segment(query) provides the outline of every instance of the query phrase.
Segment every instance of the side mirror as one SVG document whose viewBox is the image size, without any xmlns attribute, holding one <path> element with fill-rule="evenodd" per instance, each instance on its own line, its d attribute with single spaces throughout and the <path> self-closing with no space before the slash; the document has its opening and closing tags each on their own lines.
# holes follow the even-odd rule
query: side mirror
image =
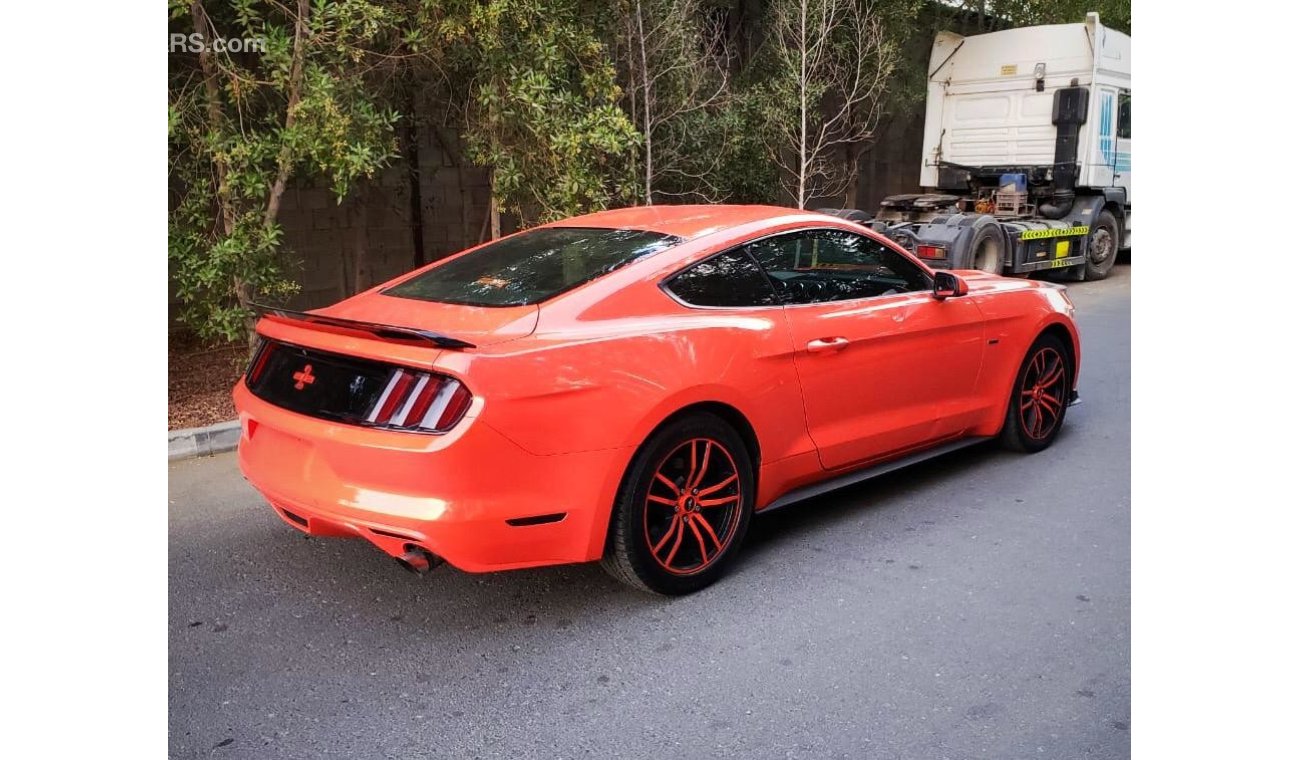
<svg viewBox="0 0 1300 760">
<path fill-rule="evenodd" d="M 968 287 L 964 280 L 949 271 L 940 270 L 935 273 L 933 291 L 932 295 L 936 299 L 941 301 L 951 297 L 959 297 L 968 294 Z"/>
</svg>

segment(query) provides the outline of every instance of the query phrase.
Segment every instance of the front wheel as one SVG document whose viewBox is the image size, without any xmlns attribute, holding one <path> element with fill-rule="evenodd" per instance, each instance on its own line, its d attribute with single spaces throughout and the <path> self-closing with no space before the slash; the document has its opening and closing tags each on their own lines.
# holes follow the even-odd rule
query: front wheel
<svg viewBox="0 0 1300 760">
<path fill-rule="evenodd" d="M 1107 210 L 1103 210 L 1099 215 L 1089 235 L 1087 255 L 1084 266 L 1084 279 L 1090 281 L 1105 279 L 1113 267 L 1119 250 L 1120 236 L 1118 224 L 1113 214 Z"/>
<path fill-rule="evenodd" d="M 683 595 L 702 589 L 721 577 L 747 531 L 754 500 L 754 468 L 739 434 L 720 418 L 709 414 L 694 414 L 672 422 L 652 435 L 635 457 L 619 491 L 602 565 L 613 577 L 633 587 L 667 595 Z"/>
<path fill-rule="evenodd" d="M 1059 338 L 1051 335 L 1041 335 L 1031 347 L 1018 373 L 1012 390 L 1001 436 L 1002 446 L 1015 451 L 1031 453 L 1047 448 L 1054 440 L 1062 425 L 1068 404 L 1073 375 L 1068 350 Z"/>
</svg>

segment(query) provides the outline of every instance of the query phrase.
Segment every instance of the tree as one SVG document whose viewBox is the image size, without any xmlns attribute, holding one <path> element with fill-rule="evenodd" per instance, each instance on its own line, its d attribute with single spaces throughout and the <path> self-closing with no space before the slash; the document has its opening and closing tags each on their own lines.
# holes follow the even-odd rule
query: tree
<svg viewBox="0 0 1300 760">
<path fill-rule="evenodd" d="M 638 196 L 632 158 L 640 140 L 635 127 L 618 105 L 621 93 L 607 47 L 598 32 L 606 20 L 581 0 L 461 0 L 440 27 L 443 44 L 458 46 L 468 58 L 472 92 L 466 127 L 468 156 L 476 163 L 491 169 L 494 202 L 527 222 L 552 220 L 632 201 Z"/>
<path fill-rule="evenodd" d="M 708 202 L 717 202 L 722 192 L 714 178 L 724 153 L 728 132 L 712 128 L 706 121 L 715 118 L 727 102 L 730 64 L 724 27 L 706 15 L 703 0 L 623 0 L 622 9 L 625 46 L 622 52 L 630 86 L 627 101 L 630 115 L 642 135 L 640 166 L 643 199 L 650 205 L 659 197 L 689 197 Z M 706 144 L 701 144 L 699 137 L 706 135 Z"/>
<path fill-rule="evenodd" d="M 1104 25 L 1130 34 L 1131 14 L 1131 0 L 962 0 L 957 7 L 976 17 L 978 28 L 970 33 L 1044 24 L 1075 23 L 1083 22 L 1089 11 L 1097 11 Z"/>
<path fill-rule="evenodd" d="M 386 6 L 366 0 L 298 0 L 293 8 L 268 0 L 236 0 L 212 16 L 202 0 L 171 0 L 169 8 L 174 25 L 204 41 L 197 55 L 174 55 L 169 70 L 169 258 L 183 321 L 204 338 L 236 339 L 243 332 L 250 338 L 252 298 L 283 298 L 297 290 L 283 255 L 278 215 L 289 181 L 296 176 L 316 176 L 328 183 L 340 201 L 358 178 L 370 176 L 396 155 L 393 128 L 399 116 L 372 99 L 363 80 L 368 47 L 377 44 L 394 19 Z M 260 39 L 265 41 L 265 53 L 227 53 L 211 42 L 218 38 Z"/>
<path fill-rule="evenodd" d="M 891 74 L 898 60 L 897 50 L 871 6 L 860 0 L 777 0 L 770 9 L 768 37 L 763 49 L 772 73 L 765 84 L 768 100 L 764 115 L 772 138 L 768 146 L 772 160 L 783 170 L 793 201 L 801 209 L 812 199 L 841 194 L 853 170 L 843 159 L 843 146 L 854 145 L 860 150 L 873 139 Z"/>
</svg>

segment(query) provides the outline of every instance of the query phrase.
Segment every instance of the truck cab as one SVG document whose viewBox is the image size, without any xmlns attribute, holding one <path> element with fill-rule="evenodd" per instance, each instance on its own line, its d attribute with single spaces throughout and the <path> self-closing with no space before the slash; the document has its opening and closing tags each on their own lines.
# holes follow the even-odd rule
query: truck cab
<svg viewBox="0 0 1300 760">
<path fill-rule="evenodd" d="M 944 31 L 935 38 L 930 57 L 919 193 L 886 197 L 869 224 L 936 266 L 1020 275 L 1046 269 L 1064 270 L 1075 279 L 1101 279 L 1108 273 L 1119 250 L 1130 246 L 1132 220 L 1130 36 L 1103 26 L 1097 13 L 1089 13 L 1083 23 L 1027 27 L 965 37 Z"/>
</svg>

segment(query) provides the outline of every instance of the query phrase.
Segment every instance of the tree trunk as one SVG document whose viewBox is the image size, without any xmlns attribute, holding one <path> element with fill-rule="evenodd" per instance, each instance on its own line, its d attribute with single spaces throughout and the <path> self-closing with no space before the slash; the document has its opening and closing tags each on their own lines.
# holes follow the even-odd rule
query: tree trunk
<svg viewBox="0 0 1300 760">
<path fill-rule="evenodd" d="M 501 235 L 500 215 L 496 192 L 497 188 L 495 178 L 495 171 L 491 170 L 489 176 L 490 195 L 489 200 L 489 215 L 491 238 L 493 240 L 498 239 Z"/>
<path fill-rule="evenodd" d="M 296 123 L 297 110 L 301 97 L 302 82 L 303 78 L 308 15 L 310 6 L 310 0 L 298 0 L 287 100 L 283 131 L 288 133 Z M 291 143 L 286 139 L 283 143 L 277 158 L 277 174 L 271 188 L 263 223 L 268 227 L 275 223 L 283 194 L 286 188 L 293 161 L 293 151 Z"/>
<path fill-rule="evenodd" d="M 643 134 L 645 141 L 644 191 L 646 205 L 653 205 L 652 187 L 653 173 L 653 127 L 651 113 L 651 82 L 647 64 L 646 44 L 641 0 L 636 0 L 637 42 L 640 60 L 640 71 L 642 88 Z"/>
<path fill-rule="evenodd" d="M 408 193 L 411 237 L 414 269 L 425 265 L 425 248 L 422 205 L 420 158 L 418 131 L 415 124 L 415 94 L 408 91 L 407 108 L 408 113 L 403 125 L 404 155 L 407 166 Z"/>
<path fill-rule="evenodd" d="M 800 129 L 798 166 L 799 172 L 797 198 L 797 208 L 802 209 L 806 208 L 806 180 L 810 164 L 807 154 L 808 86 L 807 71 L 807 49 L 808 45 L 807 22 L 808 0 L 800 0 L 800 78 L 799 82 L 800 104 Z"/>
<path fill-rule="evenodd" d="M 844 208 L 858 208 L 859 196 L 859 180 L 860 152 L 856 144 L 848 143 L 845 147 L 845 157 L 847 176 L 844 198 Z"/>
</svg>

